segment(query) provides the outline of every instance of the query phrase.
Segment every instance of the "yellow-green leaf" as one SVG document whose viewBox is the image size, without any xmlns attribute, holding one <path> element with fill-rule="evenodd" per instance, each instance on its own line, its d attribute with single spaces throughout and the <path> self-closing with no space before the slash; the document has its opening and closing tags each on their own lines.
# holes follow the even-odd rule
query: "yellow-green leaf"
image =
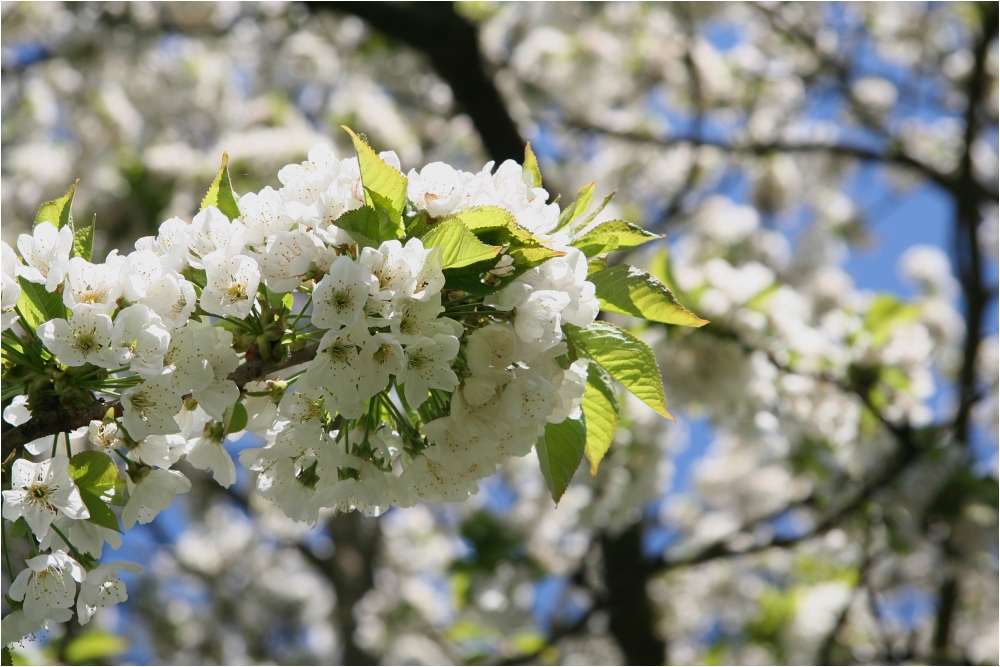
<svg viewBox="0 0 1000 667">
<path fill-rule="evenodd" d="M 524 171 L 531 175 L 532 181 L 532 187 L 542 187 L 542 180 L 537 160 L 531 148 L 530 142 L 527 142 L 525 149 L 525 154 L 523 167 Z"/>
<path fill-rule="evenodd" d="M 443 249 L 442 264 L 444 269 L 465 267 L 486 260 L 494 258 L 501 250 L 501 246 L 490 246 L 483 243 L 458 219 L 450 219 L 437 224 L 426 234 L 421 238 L 426 249 L 439 246 Z"/>
<path fill-rule="evenodd" d="M 375 209 L 378 205 L 386 210 L 391 221 L 399 227 L 402 234 L 402 215 L 406 201 L 407 179 L 400 171 L 384 162 L 364 140 L 346 126 L 342 126 L 351 136 L 358 157 L 362 183 L 366 196 L 366 202 Z"/>
<path fill-rule="evenodd" d="M 70 459 L 69 468 L 69 473 L 81 491 L 86 491 L 93 494 L 103 500 L 107 500 L 115 504 L 120 504 L 124 502 L 124 492 L 125 484 L 114 461 L 105 453 L 91 450 L 78 453 Z"/>
<path fill-rule="evenodd" d="M 88 630 L 72 639 L 66 646 L 64 654 L 68 664 L 76 665 L 109 664 L 110 659 L 125 652 L 128 647 L 128 642 L 122 637 L 111 634 L 103 630 Z"/>
<path fill-rule="evenodd" d="M 583 252 L 589 258 L 619 250 L 632 248 L 660 238 L 663 236 L 651 233 L 631 223 L 624 221 L 616 220 L 600 224 L 570 244 Z"/>
<path fill-rule="evenodd" d="M 201 210 L 213 205 L 231 220 L 239 218 L 240 214 L 236 195 L 233 190 L 228 168 L 228 153 L 223 153 L 221 167 L 201 203 Z"/>
<path fill-rule="evenodd" d="M 663 416 L 673 420 L 667 409 L 661 376 L 653 353 L 649 346 L 631 334 L 607 322 L 596 321 L 584 329 L 565 324 L 565 330 L 576 349 L 594 361 L 612 377 L 637 397 Z"/>
<path fill-rule="evenodd" d="M 586 427 L 586 441 L 585 454 L 591 465 L 591 474 L 596 475 L 599 464 L 611 445 L 620 420 L 619 404 L 611 376 L 592 360 L 589 364 L 586 390 L 582 402 L 582 406 Z"/>
<path fill-rule="evenodd" d="M 591 183 L 579 189 L 577 198 L 560 213 L 558 228 L 564 227 L 578 217 L 586 212 L 590 205 L 596 187 L 596 183 Z"/>
<path fill-rule="evenodd" d="M 43 203 L 36 214 L 35 225 L 45 222 L 48 222 L 58 229 L 68 225 L 73 230 L 73 220 L 71 210 L 76 188 L 79 181 L 78 179 L 74 184 L 70 186 L 66 194 L 57 199 Z"/>
<path fill-rule="evenodd" d="M 91 225 L 74 231 L 74 241 L 71 256 L 77 256 L 82 258 L 89 262 L 92 260 L 94 237 L 96 226 L 96 214 L 95 214 Z"/>
<path fill-rule="evenodd" d="M 454 219 L 460 220 L 470 231 L 475 232 L 490 230 L 496 230 L 516 227 L 516 221 L 513 215 L 505 209 L 495 206 L 480 206 L 478 207 L 470 208 L 443 218 L 442 221 Z"/>
<path fill-rule="evenodd" d="M 587 278 L 596 286 L 596 294 L 603 310 L 643 318 L 647 320 L 669 324 L 698 327 L 702 326 L 708 322 L 700 318 L 680 304 L 674 296 L 659 279 L 640 269 L 626 265 L 620 265 L 597 272 Z"/>
</svg>

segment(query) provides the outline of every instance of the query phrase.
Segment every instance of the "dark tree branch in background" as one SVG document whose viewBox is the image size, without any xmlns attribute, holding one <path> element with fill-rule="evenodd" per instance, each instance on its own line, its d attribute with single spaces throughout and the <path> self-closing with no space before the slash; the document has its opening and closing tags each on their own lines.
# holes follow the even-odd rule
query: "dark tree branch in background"
<svg viewBox="0 0 1000 667">
<path fill-rule="evenodd" d="M 728 142 L 695 136 L 678 136 L 662 137 L 636 132 L 621 131 L 599 126 L 582 119 L 569 119 L 567 125 L 581 130 L 598 132 L 607 136 L 635 143 L 653 145 L 664 148 L 671 148 L 684 145 L 698 147 L 713 147 L 729 154 L 762 157 L 775 153 L 814 153 L 854 159 L 864 162 L 875 162 L 903 168 L 929 180 L 950 193 L 954 193 L 961 183 L 960 179 L 939 172 L 916 159 L 894 148 L 880 151 L 862 146 L 821 141 L 752 143 Z M 970 185 L 964 186 L 973 192 L 973 198 L 997 201 L 999 193 L 988 191 L 974 180 Z"/>
<path fill-rule="evenodd" d="M 973 145 L 981 128 L 980 118 L 985 95 L 990 88 L 986 64 L 990 44 L 997 38 L 998 10 L 996 3 L 977 4 L 981 19 L 981 31 L 973 48 L 974 64 L 968 81 L 967 104 L 964 117 L 965 127 L 963 148 L 954 195 L 955 213 L 954 242 L 958 274 L 964 295 L 966 323 L 966 338 L 963 351 L 963 361 L 958 380 L 960 396 L 954 423 L 955 437 L 960 443 L 967 443 L 969 415 L 976 398 L 976 360 L 982 335 L 983 315 L 987 300 L 987 294 L 983 282 L 982 261 L 978 236 L 979 208 L 985 202 L 978 195 L 979 186 L 975 177 L 972 154 Z"/>
<path fill-rule="evenodd" d="M 499 162 L 510 158 L 519 162 L 524 158 L 524 142 L 491 76 L 486 69 L 486 63 L 480 52 L 477 27 L 458 14 L 450 2 L 422 3 L 312 2 L 307 4 L 311 11 L 332 10 L 357 16 L 388 37 L 402 42 L 427 56 L 436 72 L 447 82 L 460 109 L 470 116 L 489 155 Z"/>
</svg>

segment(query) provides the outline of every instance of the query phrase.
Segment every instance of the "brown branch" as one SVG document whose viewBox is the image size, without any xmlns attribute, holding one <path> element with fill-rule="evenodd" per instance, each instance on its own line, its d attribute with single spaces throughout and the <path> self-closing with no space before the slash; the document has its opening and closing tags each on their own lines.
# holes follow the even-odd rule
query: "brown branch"
<svg viewBox="0 0 1000 667">
<path fill-rule="evenodd" d="M 486 63 L 480 52 L 477 27 L 456 12 L 452 3 L 421 3 L 311 2 L 305 4 L 311 11 L 332 10 L 357 16 L 388 37 L 404 43 L 427 56 L 434 69 L 449 85 L 459 107 L 469 115 L 489 155 L 498 162 L 508 159 L 522 161 L 524 154 L 524 143 L 502 97 L 486 67 Z"/>
<path fill-rule="evenodd" d="M 977 5 L 980 14 L 981 30 L 973 49 L 974 65 L 968 83 L 965 117 L 964 148 L 960 162 L 956 190 L 954 194 L 955 212 L 954 239 L 958 273 L 963 292 L 965 305 L 966 337 L 963 348 L 963 360 L 958 379 L 959 402 L 954 421 L 955 438 L 962 443 L 968 442 L 968 426 L 971 410 L 977 399 L 976 386 L 976 361 L 982 334 L 983 317 L 988 298 L 982 275 L 982 260 L 978 235 L 979 208 L 984 199 L 979 194 L 980 187 L 975 177 L 971 151 L 979 129 L 980 106 L 990 88 L 986 62 L 988 58 L 990 44 L 996 39 L 998 28 L 998 9 L 995 3 Z"/>
<path fill-rule="evenodd" d="M 646 133 L 615 130 L 594 124 L 582 119 L 569 119 L 566 126 L 581 130 L 597 132 L 616 139 L 666 148 L 681 146 L 707 147 L 716 148 L 726 153 L 755 156 L 766 156 L 773 153 L 823 153 L 839 157 L 851 158 L 864 162 L 879 162 L 903 168 L 927 179 L 950 193 L 954 193 L 958 185 L 956 178 L 940 172 L 895 148 L 879 151 L 861 146 L 824 141 L 811 141 L 797 142 L 777 141 L 762 143 L 749 142 L 745 143 L 723 141 L 694 136 L 680 136 L 660 137 Z M 970 187 L 974 189 L 975 197 L 995 201 L 1000 197 L 997 192 L 988 191 L 974 180 Z"/>
<path fill-rule="evenodd" d="M 97 399 L 94 403 L 83 408 L 36 411 L 28 421 L 5 432 L 2 439 L 2 451 L 4 460 L 12 452 L 37 439 L 70 431 L 88 425 L 93 420 L 101 420 L 109 409 L 114 409 L 116 417 L 120 417 L 123 413 L 120 400 Z M 256 358 L 240 366 L 227 377 L 241 389 L 248 383 L 279 371 L 308 362 L 315 357 L 318 344 L 312 343 L 302 349 L 292 353 L 284 360 L 280 362 L 267 361 L 261 358 Z"/>
</svg>

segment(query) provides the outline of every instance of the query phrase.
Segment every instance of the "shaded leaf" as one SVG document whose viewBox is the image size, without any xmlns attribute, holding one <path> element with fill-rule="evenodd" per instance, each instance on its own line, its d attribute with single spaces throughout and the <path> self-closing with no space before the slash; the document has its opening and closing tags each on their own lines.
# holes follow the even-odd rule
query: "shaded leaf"
<svg viewBox="0 0 1000 667">
<path fill-rule="evenodd" d="M 18 282 L 21 288 L 21 293 L 18 300 L 17 307 L 28 326 L 27 330 L 33 332 L 43 323 L 56 318 L 66 318 L 66 309 L 59 293 L 46 291 L 44 285 L 27 281 L 22 277 L 18 277 Z"/>
<path fill-rule="evenodd" d="M 117 517 L 102 498 L 90 491 L 80 488 L 80 495 L 90 514 L 88 521 L 105 528 L 121 533 Z"/>
<path fill-rule="evenodd" d="M 248 421 L 248 413 L 243 403 L 237 402 L 231 408 L 226 410 L 225 416 L 225 434 L 236 433 L 242 431 L 246 428 Z"/>
<path fill-rule="evenodd" d="M 335 220 L 333 224 L 347 232 L 360 247 L 378 247 L 380 243 L 379 219 L 375 209 L 370 206 L 364 206 L 345 213 Z"/>
<path fill-rule="evenodd" d="M 568 419 L 558 424 L 546 423 L 544 435 L 536 442 L 536 451 L 543 476 L 554 499 L 557 504 L 565 492 L 584 455 L 586 428 L 583 420 Z"/>
</svg>

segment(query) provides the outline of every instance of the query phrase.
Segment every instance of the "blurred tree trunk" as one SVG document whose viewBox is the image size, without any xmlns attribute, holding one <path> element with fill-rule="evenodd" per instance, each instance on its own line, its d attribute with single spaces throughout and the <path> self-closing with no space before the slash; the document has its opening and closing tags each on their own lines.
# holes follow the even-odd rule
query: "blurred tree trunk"
<svg viewBox="0 0 1000 667">
<path fill-rule="evenodd" d="M 667 662 L 667 644 L 655 633 L 656 619 L 651 602 L 647 594 L 647 583 L 653 570 L 642 554 L 642 528 L 640 523 L 635 523 L 619 535 L 613 536 L 606 533 L 601 536 L 605 582 L 610 619 L 609 628 L 622 650 L 628 665 L 661 665 Z"/>
<path fill-rule="evenodd" d="M 346 665 L 378 665 L 377 658 L 357 645 L 354 638 L 357 623 L 353 608 L 374 584 L 374 571 L 380 537 L 380 527 L 377 519 L 366 517 L 355 511 L 345 514 L 340 514 L 330 520 L 327 526 L 335 546 L 334 552 L 328 561 L 327 573 L 336 590 L 337 598 L 334 614 L 343 650 L 342 662 Z"/>
</svg>

